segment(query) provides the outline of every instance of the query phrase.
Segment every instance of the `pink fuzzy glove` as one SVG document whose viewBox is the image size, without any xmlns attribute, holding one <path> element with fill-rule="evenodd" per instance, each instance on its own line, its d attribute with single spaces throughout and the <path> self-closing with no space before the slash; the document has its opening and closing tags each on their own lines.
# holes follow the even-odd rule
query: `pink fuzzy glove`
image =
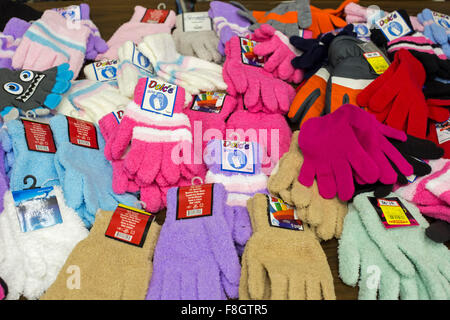
<svg viewBox="0 0 450 320">
<path fill-rule="evenodd" d="M 295 89 L 287 83 L 274 77 L 271 73 L 267 71 L 255 61 L 255 55 L 252 50 L 251 40 L 234 36 L 225 45 L 226 60 L 224 66 L 223 77 L 228 87 L 228 92 L 232 95 L 235 93 L 242 94 L 245 107 L 253 113 L 256 108 L 258 110 L 262 104 L 264 112 L 286 114 L 295 95 Z M 244 60 L 249 62 L 244 64 Z M 242 51 L 241 48 L 241 41 L 242 43 Z"/>
<path fill-rule="evenodd" d="M 303 71 L 300 69 L 296 69 L 291 65 L 291 60 L 297 56 L 299 56 L 303 53 L 291 45 L 288 37 L 268 24 L 263 24 L 251 34 L 251 39 L 257 42 L 254 51 L 256 55 L 265 57 L 264 69 L 282 80 L 299 84 L 303 79 Z M 312 34 L 309 30 L 305 30 L 304 38 L 311 38 Z"/>
<path fill-rule="evenodd" d="M 113 191 L 117 194 L 122 194 L 126 192 L 135 192 L 139 191 L 139 187 L 134 180 L 135 177 L 131 176 L 124 168 L 124 157 L 126 157 L 127 152 L 125 152 L 124 156 L 120 159 L 117 160 L 111 159 L 109 154 L 105 154 L 105 156 L 111 163 L 113 170 L 113 176 L 112 183 Z M 118 111 L 109 113 L 100 119 L 98 123 L 101 132 L 107 144 L 109 140 L 114 140 L 121 120 L 123 116 L 124 110 L 118 110 Z"/>
<path fill-rule="evenodd" d="M 192 156 L 192 136 L 188 117 L 182 112 L 185 96 L 185 89 L 151 78 L 141 78 L 135 89 L 134 100 L 127 105 L 125 112 L 114 139 L 109 140 L 105 147 L 105 156 L 110 159 L 121 159 L 131 141 L 130 149 L 124 160 L 124 165 L 129 174 L 136 177 L 137 184 L 148 185 L 154 182 L 160 172 L 163 179 L 170 185 L 175 184 L 184 174 L 190 177 L 201 173 L 202 168 L 201 164 L 195 164 L 193 160 L 187 157 Z M 154 82 L 169 94 L 163 97 L 157 93 L 146 94 L 147 89 Z M 171 113 L 158 112 L 171 108 L 165 99 L 173 99 L 173 109 Z M 151 154 L 151 158 L 145 156 Z"/>
</svg>

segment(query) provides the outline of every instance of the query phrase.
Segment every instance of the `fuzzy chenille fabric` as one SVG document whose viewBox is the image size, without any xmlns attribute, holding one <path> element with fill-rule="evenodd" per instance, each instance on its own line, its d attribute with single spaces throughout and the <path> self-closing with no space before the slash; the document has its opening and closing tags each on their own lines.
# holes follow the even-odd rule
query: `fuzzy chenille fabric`
<svg viewBox="0 0 450 320">
<path fill-rule="evenodd" d="M 246 202 L 252 223 L 253 233 L 246 245 L 242 259 L 242 267 L 239 294 L 240 300 L 258 300 L 263 299 L 286 300 L 332 300 L 336 299 L 335 294 L 332 274 L 325 254 L 315 234 L 305 224 L 303 231 L 285 229 L 269 226 L 268 211 L 268 196 L 263 194 L 257 194 Z"/>
<path fill-rule="evenodd" d="M 147 233 L 142 247 L 129 244 L 104 236 L 114 211 L 105 211 L 99 210 L 94 224 L 87 238 L 80 242 L 71 253 L 56 280 L 43 296 L 41 300 L 144 300 L 152 272 L 152 261 L 154 249 L 156 244 L 164 217 L 159 215 L 153 220 Z M 79 267 L 80 277 L 79 288 L 68 288 L 67 284 L 70 280 L 71 274 L 66 271 L 74 265 Z"/>
<path fill-rule="evenodd" d="M 4 200 L 5 209 L 0 216 L 0 276 L 8 285 L 8 293 L 5 299 L 12 300 L 17 300 L 22 296 L 30 300 L 37 299 L 51 286 L 74 247 L 88 235 L 88 231 L 75 211 L 66 205 L 60 186 L 53 186 L 54 190 L 49 193 L 50 196 L 56 196 L 63 223 L 27 232 L 22 232 L 16 212 L 16 206 L 11 192 L 5 193 Z M 37 211 L 48 210 L 44 207 L 40 208 L 38 203 L 34 203 Z M 32 200 L 38 202 L 40 200 Z"/>
<path fill-rule="evenodd" d="M 343 221 L 347 212 L 347 204 L 336 197 L 331 199 L 326 199 L 320 196 L 316 181 L 309 187 L 304 186 L 297 180 L 303 161 L 303 156 L 298 145 L 298 139 L 299 131 L 295 131 L 292 136 L 290 148 L 288 152 L 284 154 L 272 172 L 267 185 L 269 192 L 273 195 L 279 197 L 289 204 L 295 206 L 299 217 L 302 221 L 308 224 L 315 232 L 318 238 L 322 240 L 328 240 L 332 238 L 339 238 L 342 232 Z"/>
</svg>

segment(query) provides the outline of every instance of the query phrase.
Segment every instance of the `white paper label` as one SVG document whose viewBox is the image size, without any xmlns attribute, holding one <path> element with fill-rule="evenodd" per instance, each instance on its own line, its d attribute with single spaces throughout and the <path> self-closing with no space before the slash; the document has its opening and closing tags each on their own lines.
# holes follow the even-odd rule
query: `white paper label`
<svg viewBox="0 0 450 320">
<path fill-rule="evenodd" d="M 117 67 L 118 61 L 116 60 L 107 60 L 103 61 L 100 61 L 92 63 L 92 67 L 97 81 L 105 82 L 108 81 L 112 81 L 117 79 Z"/>
<path fill-rule="evenodd" d="M 252 142 L 245 142 L 237 141 L 223 140 L 221 148 L 221 171 L 227 171 L 252 174 L 255 173 L 255 162 L 254 147 Z"/>
<path fill-rule="evenodd" d="M 55 8 L 55 10 L 59 12 L 62 16 L 73 21 L 77 21 L 81 20 L 81 10 L 80 6 L 76 5 L 73 5 L 71 6 L 59 8 Z"/>
<path fill-rule="evenodd" d="M 400 14 L 396 10 L 377 21 L 376 24 L 381 30 L 384 35 L 388 41 L 391 41 L 406 35 L 410 34 L 412 31 L 406 23 Z"/>
<path fill-rule="evenodd" d="M 365 41 L 369 41 L 370 39 L 370 27 L 368 23 L 353 23 L 354 27 L 354 32 L 356 32 L 358 38 Z"/>
<path fill-rule="evenodd" d="M 208 12 L 186 12 L 188 13 L 183 13 L 182 17 L 183 19 L 183 32 L 187 32 L 209 31 L 213 30 L 212 21 L 209 16 Z"/>
<path fill-rule="evenodd" d="M 159 114 L 170 117 L 172 117 L 174 109 L 175 101 L 176 96 L 178 87 L 175 85 L 161 81 L 161 80 L 153 78 L 147 78 L 146 85 L 146 89 L 143 96 L 141 104 L 141 109 Z"/>
<path fill-rule="evenodd" d="M 450 141 L 450 117 L 447 121 L 435 124 L 437 135 L 438 140 L 439 144 L 442 144 L 448 141 Z"/>
<path fill-rule="evenodd" d="M 432 13 L 433 19 L 436 24 L 441 26 L 447 30 L 450 30 L 450 16 L 448 15 L 437 12 L 432 11 Z"/>
<path fill-rule="evenodd" d="M 155 73 L 154 68 L 149 59 L 139 51 L 135 44 L 133 42 L 133 47 L 132 58 L 131 60 L 132 64 L 145 71 L 152 75 L 156 74 Z"/>
</svg>

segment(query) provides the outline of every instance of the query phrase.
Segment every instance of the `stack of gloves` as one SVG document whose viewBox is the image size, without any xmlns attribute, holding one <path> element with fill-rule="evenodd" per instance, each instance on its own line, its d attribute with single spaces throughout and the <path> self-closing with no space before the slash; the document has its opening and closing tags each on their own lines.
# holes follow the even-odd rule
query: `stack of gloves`
<svg viewBox="0 0 450 320">
<path fill-rule="evenodd" d="M 1 0 L 0 75 L 3 80 L 3 97 L 0 107 L 0 299 L 90 300 L 187 300 L 336 299 L 334 279 L 322 243 L 338 239 L 339 277 L 346 285 L 359 287 L 358 299 L 450 299 L 450 254 L 444 244 L 450 239 L 450 39 L 445 16 L 425 8 L 415 18 L 402 9 L 390 13 L 374 6 L 364 8 L 355 0 L 345 0 L 335 9 L 320 9 L 303 0 L 280 3 L 269 11 L 251 10 L 238 2 L 211 1 L 208 12 L 179 12 L 135 6 L 132 16 L 107 39 L 103 39 L 86 3 L 42 12 L 9 0 Z M 63 222 L 23 233 L 17 194 L 47 189 L 56 200 Z M 148 218 L 140 245 L 133 244 L 124 232 L 121 237 L 107 234 L 120 214 L 119 208 L 131 208 Z M 378 25 L 399 18 L 403 29 L 389 35 Z M 49 213 L 40 199 L 33 199 L 33 208 L 41 218 Z M 74 266 L 80 267 L 81 287 L 76 287 Z M 389 224 L 400 215 L 410 221 L 402 225 Z"/>
</svg>

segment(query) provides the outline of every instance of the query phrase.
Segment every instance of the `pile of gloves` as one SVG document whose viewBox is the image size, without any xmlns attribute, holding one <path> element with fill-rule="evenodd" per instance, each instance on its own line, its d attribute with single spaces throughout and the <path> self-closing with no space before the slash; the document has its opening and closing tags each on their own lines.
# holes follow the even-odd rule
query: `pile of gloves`
<svg viewBox="0 0 450 320">
<path fill-rule="evenodd" d="M 180 12 L 136 6 L 130 19 L 105 40 L 91 18 L 88 3 L 40 12 L 9 0 L 1 0 L 0 71 L 3 87 L 0 109 L 0 299 L 91 300 L 265 299 L 336 300 L 335 283 L 322 243 L 338 238 L 339 277 L 346 285 L 359 287 L 358 299 L 450 299 L 450 254 L 445 244 L 450 238 L 450 44 L 448 16 L 424 8 L 415 18 L 402 9 L 387 12 L 375 6 L 361 7 L 356 0 L 345 0 L 336 8 L 319 9 L 305 0 L 280 3 L 270 11 L 251 10 L 238 2 L 211 1 L 208 12 Z"/>
</svg>

